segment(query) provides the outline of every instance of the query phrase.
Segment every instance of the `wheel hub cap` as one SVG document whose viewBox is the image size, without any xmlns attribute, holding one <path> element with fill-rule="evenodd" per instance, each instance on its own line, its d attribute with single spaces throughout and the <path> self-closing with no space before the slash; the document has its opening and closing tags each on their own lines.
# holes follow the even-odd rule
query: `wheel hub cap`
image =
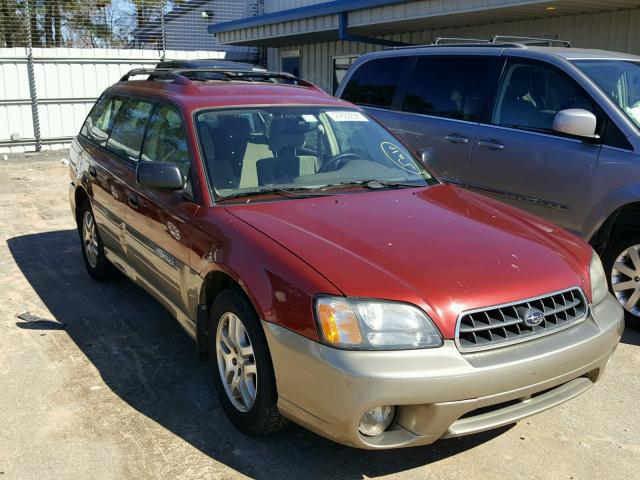
<svg viewBox="0 0 640 480">
<path fill-rule="evenodd" d="M 611 283 L 613 291 L 617 298 L 627 311 L 635 315 L 640 315 L 640 245 L 634 245 L 626 249 L 619 255 L 614 263 L 611 274 Z"/>
<path fill-rule="evenodd" d="M 216 334 L 216 352 L 218 368 L 227 396 L 236 409 L 245 413 L 251 409 L 255 401 L 257 386 L 257 372 L 253 347 L 248 333 L 239 317 L 229 312 L 224 314 L 220 320 Z"/>
<path fill-rule="evenodd" d="M 98 243 L 97 232 L 94 219 L 92 213 L 89 211 L 85 211 L 82 225 L 83 241 L 86 257 L 89 263 L 93 268 L 97 267 L 98 261 Z"/>
</svg>

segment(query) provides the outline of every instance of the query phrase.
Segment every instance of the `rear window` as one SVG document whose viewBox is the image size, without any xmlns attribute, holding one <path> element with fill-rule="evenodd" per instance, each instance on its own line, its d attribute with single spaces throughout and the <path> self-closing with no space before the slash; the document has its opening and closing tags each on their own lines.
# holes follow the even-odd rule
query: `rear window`
<svg viewBox="0 0 640 480">
<path fill-rule="evenodd" d="M 488 57 L 453 57 L 445 58 L 439 57 L 423 56 L 418 59 L 414 68 L 411 81 L 404 100 L 403 109 L 408 112 L 473 121 L 478 121 L 482 106 L 484 89 L 492 58 Z"/>
<path fill-rule="evenodd" d="M 91 111 L 82 127 L 80 134 L 89 139 L 102 146 L 106 144 L 110 132 L 117 114 L 124 101 L 123 97 L 103 96 L 96 104 Z"/>
<path fill-rule="evenodd" d="M 122 157 L 131 161 L 138 161 L 145 131 L 153 106 L 152 102 L 136 99 L 130 99 L 122 109 L 121 113 L 117 117 L 107 144 L 107 148 Z"/>
<path fill-rule="evenodd" d="M 368 61 L 359 67 L 350 78 L 342 94 L 343 99 L 360 105 L 382 107 L 390 107 L 392 103 L 403 70 L 410 57 L 393 57 Z"/>
</svg>

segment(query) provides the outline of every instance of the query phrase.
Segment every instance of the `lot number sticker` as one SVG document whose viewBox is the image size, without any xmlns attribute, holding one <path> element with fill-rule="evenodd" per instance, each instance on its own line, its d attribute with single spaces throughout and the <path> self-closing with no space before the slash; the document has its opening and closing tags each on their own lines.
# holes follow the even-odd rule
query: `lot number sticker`
<svg viewBox="0 0 640 480">
<path fill-rule="evenodd" d="M 338 122 L 368 122 L 367 118 L 359 112 L 355 111 L 327 111 L 326 113 L 333 121 Z"/>
</svg>

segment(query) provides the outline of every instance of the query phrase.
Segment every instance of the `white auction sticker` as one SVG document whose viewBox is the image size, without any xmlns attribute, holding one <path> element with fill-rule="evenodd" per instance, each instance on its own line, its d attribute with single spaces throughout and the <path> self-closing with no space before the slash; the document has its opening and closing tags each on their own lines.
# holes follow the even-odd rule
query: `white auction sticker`
<svg viewBox="0 0 640 480">
<path fill-rule="evenodd" d="M 313 123 L 318 121 L 316 117 L 314 115 L 308 114 L 303 114 L 302 117 L 307 123 Z"/>
<path fill-rule="evenodd" d="M 326 114 L 333 120 L 337 122 L 368 122 L 367 118 L 359 112 L 355 111 L 327 111 Z"/>
</svg>

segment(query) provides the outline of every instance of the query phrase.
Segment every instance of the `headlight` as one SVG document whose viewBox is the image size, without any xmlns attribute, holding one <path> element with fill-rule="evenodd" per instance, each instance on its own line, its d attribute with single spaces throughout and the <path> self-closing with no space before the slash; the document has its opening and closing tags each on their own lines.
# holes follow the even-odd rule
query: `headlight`
<svg viewBox="0 0 640 480">
<path fill-rule="evenodd" d="M 327 344 L 345 349 L 366 350 L 389 350 L 414 349 L 438 347 L 442 345 L 442 337 L 432 321 L 418 308 L 404 303 L 385 301 L 323 296 L 316 299 L 316 314 L 323 338 Z"/>
<path fill-rule="evenodd" d="M 593 253 L 590 268 L 590 274 L 592 305 L 596 305 L 600 303 L 605 299 L 608 292 L 608 286 L 605 272 L 601 261 L 598 255 L 594 251 Z"/>
</svg>

